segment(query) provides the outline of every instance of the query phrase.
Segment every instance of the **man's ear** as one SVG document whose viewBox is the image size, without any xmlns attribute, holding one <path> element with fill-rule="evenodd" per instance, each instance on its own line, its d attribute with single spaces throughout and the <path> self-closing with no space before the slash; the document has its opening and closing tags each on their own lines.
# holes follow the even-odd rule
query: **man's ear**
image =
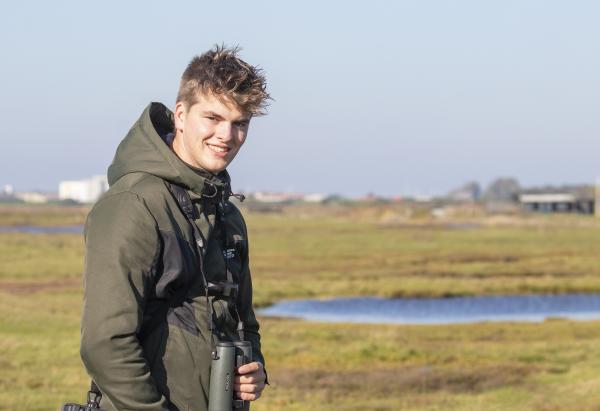
<svg viewBox="0 0 600 411">
<path fill-rule="evenodd" d="M 174 125 L 176 130 L 183 131 L 186 113 L 186 106 L 184 102 L 180 101 L 178 102 L 177 102 L 175 106 L 174 117 Z"/>
</svg>

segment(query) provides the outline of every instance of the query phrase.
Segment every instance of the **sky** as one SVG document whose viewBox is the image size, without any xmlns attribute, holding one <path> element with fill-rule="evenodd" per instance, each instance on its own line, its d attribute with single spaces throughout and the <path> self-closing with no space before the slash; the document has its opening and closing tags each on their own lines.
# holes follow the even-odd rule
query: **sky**
<svg viewBox="0 0 600 411">
<path fill-rule="evenodd" d="M 264 70 L 273 99 L 267 116 L 253 119 L 246 144 L 229 168 L 234 189 L 325 193 L 357 196 L 372 193 L 383 195 L 439 195 L 474 179 L 485 186 L 498 177 L 516 177 L 523 186 L 594 183 L 600 175 L 600 2 L 539 0 L 463 1 L 259 1 L 246 2 L 156 1 L 23 1 L 0 4 L 0 69 L 1 115 L 0 187 L 11 183 L 17 191 L 34 190 L 57 191 L 59 181 L 85 178 L 106 172 L 117 146 L 148 103 L 157 100 L 173 108 L 180 75 L 191 58 L 216 44 L 241 45 L 241 57 Z"/>
</svg>

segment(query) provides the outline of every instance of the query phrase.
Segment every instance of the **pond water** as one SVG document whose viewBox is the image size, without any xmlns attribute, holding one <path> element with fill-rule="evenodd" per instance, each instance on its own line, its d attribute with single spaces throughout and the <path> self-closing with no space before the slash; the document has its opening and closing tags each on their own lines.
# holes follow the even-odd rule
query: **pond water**
<svg viewBox="0 0 600 411">
<path fill-rule="evenodd" d="M 18 233 L 39 234 L 43 234 L 48 233 L 52 234 L 61 233 L 77 233 L 75 234 L 83 233 L 83 225 L 54 226 L 50 226 L 46 227 L 44 226 L 22 225 L 17 225 L 13 226 L 0 226 L 0 233 Z"/>
<path fill-rule="evenodd" d="M 435 324 L 468 323 L 490 321 L 523 321 L 534 322 L 543 321 L 548 318 L 562 318 L 578 320 L 600 319 L 600 294 L 571 294 L 567 295 L 553 295 L 493 296 L 446 298 L 413 298 L 387 299 L 371 297 L 363 298 L 339 298 L 327 300 L 294 300 L 284 301 L 256 311 L 258 315 L 297 318 L 313 321 L 370 323 L 417 324 Z"/>
</svg>

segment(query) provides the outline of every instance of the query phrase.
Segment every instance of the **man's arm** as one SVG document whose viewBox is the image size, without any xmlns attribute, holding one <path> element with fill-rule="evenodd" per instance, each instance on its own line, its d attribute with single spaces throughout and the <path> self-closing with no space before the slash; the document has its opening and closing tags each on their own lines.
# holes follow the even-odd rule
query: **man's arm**
<svg viewBox="0 0 600 411">
<path fill-rule="evenodd" d="M 124 192 L 103 199 L 94 207 L 87 220 L 85 233 L 86 243 L 86 253 L 84 279 L 84 301 L 82 318 L 81 357 L 89 373 L 104 395 L 120 410 L 168 411 L 168 401 L 157 390 L 137 337 L 142 321 L 148 287 L 152 279 L 154 265 L 160 245 L 155 221 L 141 200 L 134 193 Z"/>
</svg>

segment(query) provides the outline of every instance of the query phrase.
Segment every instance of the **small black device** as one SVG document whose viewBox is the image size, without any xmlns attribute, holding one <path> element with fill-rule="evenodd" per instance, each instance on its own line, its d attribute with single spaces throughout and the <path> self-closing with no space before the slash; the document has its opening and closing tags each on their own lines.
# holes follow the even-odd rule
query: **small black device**
<svg viewBox="0 0 600 411">
<path fill-rule="evenodd" d="M 65 404 L 61 407 L 61 411 L 104 411 L 100 406 L 100 402 L 102 395 L 96 384 L 92 381 L 90 389 L 88 393 L 87 400 L 87 404 L 85 405 L 78 404 L 72 403 Z"/>
</svg>

